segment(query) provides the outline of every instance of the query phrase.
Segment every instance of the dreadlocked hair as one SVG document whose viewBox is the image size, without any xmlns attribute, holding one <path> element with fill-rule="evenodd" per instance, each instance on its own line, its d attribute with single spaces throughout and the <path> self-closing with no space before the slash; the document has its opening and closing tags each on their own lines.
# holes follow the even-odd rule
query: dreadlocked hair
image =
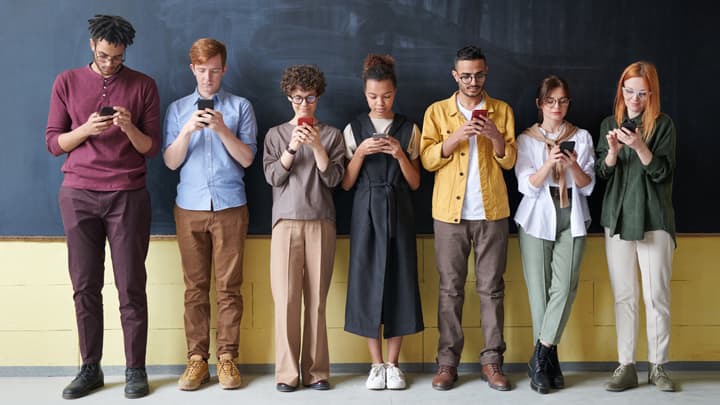
<svg viewBox="0 0 720 405">
<path fill-rule="evenodd" d="M 89 29 L 92 39 L 96 42 L 103 40 L 114 45 L 122 45 L 126 47 L 132 44 L 135 34 L 135 29 L 124 17 L 98 14 L 88 20 L 89 24 Z"/>
</svg>

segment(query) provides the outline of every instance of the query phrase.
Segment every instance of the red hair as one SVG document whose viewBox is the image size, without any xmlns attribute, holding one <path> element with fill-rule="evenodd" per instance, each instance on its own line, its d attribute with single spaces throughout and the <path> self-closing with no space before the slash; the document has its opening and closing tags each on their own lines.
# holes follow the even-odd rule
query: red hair
<svg viewBox="0 0 720 405">
<path fill-rule="evenodd" d="M 202 64 L 206 62 L 217 55 L 221 55 L 222 66 L 225 68 L 227 56 L 226 46 L 221 42 L 211 38 L 201 38 L 194 42 L 190 49 L 189 56 L 192 64 Z"/>
<path fill-rule="evenodd" d="M 656 68 L 652 63 L 645 61 L 637 61 L 625 68 L 618 82 L 615 100 L 614 117 L 619 128 L 626 112 L 626 107 L 622 90 L 625 81 L 631 78 L 638 77 L 644 79 L 648 87 L 647 101 L 642 116 L 642 128 L 639 128 L 644 141 L 648 141 L 654 129 L 655 123 L 660 114 L 660 95 L 659 80 Z"/>
</svg>

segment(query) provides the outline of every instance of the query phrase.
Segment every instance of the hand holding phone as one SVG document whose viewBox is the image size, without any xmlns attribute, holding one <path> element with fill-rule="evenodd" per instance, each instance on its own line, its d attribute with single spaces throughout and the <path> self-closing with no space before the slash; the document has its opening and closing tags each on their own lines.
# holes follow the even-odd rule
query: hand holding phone
<svg viewBox="0 0 720 405">
<path fill-rule="evenodd" d="M 298 117 L 297 122 L 297 126 L 301 126 L 305 124 L 309 125 L 307 126 L 312 126 L 314 125 L 314 121 L 313 117 Z"/>
</svg>

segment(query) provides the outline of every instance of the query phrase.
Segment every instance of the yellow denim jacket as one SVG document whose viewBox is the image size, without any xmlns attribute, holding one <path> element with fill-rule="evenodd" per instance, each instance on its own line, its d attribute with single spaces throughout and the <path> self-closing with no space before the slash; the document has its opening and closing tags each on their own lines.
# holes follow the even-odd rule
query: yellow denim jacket
<svg viewBox="0 0 720 405">
<path fill-rule="evenodd" d="M 460 223 L 466 185 L 467 177 L 469 142 L 461 143 L 452 154 L 446 158 L 441 157 L 442 144 L 454 131 L 465 123 L 466 119 L 457 107 L 457 92 L 449 98 L 434 103 L 425 111 L 421 141 L 421 161 L 424 168 L 435 173 L 432 207 L 432 215 L 434 219 L 449 223 Z M 493 121 L 505 140 L 505 155 L 501 158 L 495 155 L 491 140 L 481 136 L 477 137 L 478 160 L 483 203 L 487 220 L 499 220 L 510 216 L 507 188 L 504 179 L 502 169 L 511 170 L 516 161 L 517 149 L 515 141 L 514 116 L 511 108 L 507 103 L 490 97 L 484 92 L 489 118 Z"/>
</svg>

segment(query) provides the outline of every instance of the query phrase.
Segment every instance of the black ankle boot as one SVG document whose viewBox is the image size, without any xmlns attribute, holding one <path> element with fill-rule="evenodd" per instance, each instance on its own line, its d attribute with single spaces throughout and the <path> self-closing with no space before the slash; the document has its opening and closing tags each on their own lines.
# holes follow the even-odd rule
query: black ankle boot
<svg viewBox="0 0 720 405">
<path fill-rule="evenodd" d="M 547 367 L 550 348 L 545 347 L 538 341 L 537 342 L 533 354 L 528 365 L 529 366 L 528 375 L 530 378 L 530 384 L 532 389 L 542 394 L 547 394 L 550 390 L 550 382 L 547 373 Z"/>
<path fill-rule="evenodd" d="M 125 394 L 126 398 L 134 399 L 143 397 L 149 394 L 149 386 L 145 368 L 127 368 L 125 372 L 126 377 Z"/>
<path fill-rule="evenodd" d="M 547 366 L 547 373 L 551 389 L 561 389 L 565 387 L 564 377 L 561 370 L 558 357 L 557 351 L 557 347 L 558 346 L 554 345 L 550 348 L 549 359 Z"/>
<path fill-rule="evenodd" d="M 103 386 L 104 384 L 104 375 L 98 363 L 94 363 L 90 364 L 82 364 L 80 371 L 72 382 L 64 388 L 62 395 L 64 399 L 76 399 L 87 395 L 94 390 Z"/>
</svg>

